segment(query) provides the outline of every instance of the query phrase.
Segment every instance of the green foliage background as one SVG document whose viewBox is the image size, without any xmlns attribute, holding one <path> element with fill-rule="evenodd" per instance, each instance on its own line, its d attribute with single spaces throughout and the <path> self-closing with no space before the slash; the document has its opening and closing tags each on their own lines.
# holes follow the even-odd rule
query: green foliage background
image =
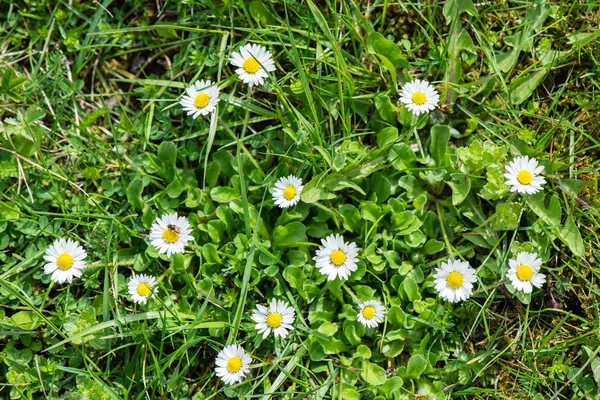
<svg viewBox="0 0 600 400">
<path fill-rule="evenodd" d="M 74 2 L 0 1 L 0 177 L 0 397 L 10 399 L 159 399 L 259 398 L 390 399 L 431 398 L 598 399 L 600 341 L 598 334 L 598 169 L 600 113 L 598 1 L 474 2 L 467 0 L 403 3 L 387 1 L 294 1 Z M 362 248 L 358 270 L 346 283 L 326 281 L 311 260 L 322 237 L 339 232 Z M 42 271 L 45 247 L 61 236 L 76 239 L 88 250 L 88 269 L 73 285 L 54 285 Z M 456 306 L 440 300 L 432 286 L 431 270 L 451 256 L 469 260 L 481 282 L 473 298 Z M 147 232 L 157 216 L 174 210 L 189 218 L 196 239 L 185 255 L 161 256 L 148 243 Z M 273 52 L 277 69 L 264 86 L 250 90 L 237 79 L 227 60 L 246 41 L 263 44 Z M 250 319 L 251 310 L 274 296 L 289 301 L 297 312 L 296 329 L 286 340 L 262 339 Z M 502 176 L 505 164 L 518 154 L 540 159 L 548 182 L 544 191 L 528 198 L 509 193 Z M 508 260 L 520 251 L 535 251 L 542 256 L 548 284 L 527 297 L 503 282 Z M 200 78 L 218 80 L 222 91 L 217 114 L 195 120 L 184 116 L 177 101 L 186 86 Z M 254 359 L 253 375 L 242 384 L 228 389 L 214 376 L 214 358 L 224 344 L 240 343 Z M 397 101 L 402 83 L 418 77 L 434 82 L 443 97 L 438 110 L 415 119 Z M 306 183 L 301 203 L 287 211 L 274 207 L 269 190 L 278 178 L 294 173 Z M 127 281 L 134 271 L 157 275 L 161 286 L 153 303 L 138 308 L 127 297 Z M 385 324 L 367 331 L 356 319 L 355 299 L 380 299 L 389 309 Z"/>
</svg>

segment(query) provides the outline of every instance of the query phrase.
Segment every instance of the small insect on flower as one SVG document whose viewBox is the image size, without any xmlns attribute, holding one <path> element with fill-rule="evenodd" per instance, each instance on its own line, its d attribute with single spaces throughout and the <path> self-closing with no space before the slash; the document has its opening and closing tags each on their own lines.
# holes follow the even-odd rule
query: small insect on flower
<svg viewBox="0 0 600 400">
<path fill-rule="evenodd" d="M 363 303 L 358 303 L 359 311 L 357 315 L 357 318 L 360 323 L 366 327 L 371 328 L 375 327 L 382 322 L 386 312 L 385 308 L 379 301 L 375 300 L 370 300 Z"/>
<path fill-rule="evenodd" d="M 506 167 L 507 172 L 503 175 L 507 178 L 506 184 L 510 186 L 510 191 L 513 192 L 517 191 L 522 194 L 534 194 L 542 189 L 542 185 L 546 183 L 545 179 L 540 175 L 544 169 L 535 158 L 530 158 L 526 155 L 521 157 L 515 157 Z"/>
<path fill-rule="evenodd" d="M 82 270 L 85 266 L 86 252 L 78 243 L 70 239 L 59 239 L 47 248 L 44 257 L 47 262 L 44 268 L 44 272 L 51 275 L 51 280 L 58 283 L 71 282 L 82 275 Z"/>
<path fill-rule="evenodd" d="M 258 332 L 263 334 L 263 339 L 267 337 L 271 331 L 273 332 L 276 337 L 287 338 L 289 331 L 294 329 L 293 325 L 295 318 L 295 311 L 287 302 L 274 299 L 272 299 L 268 307 L 257 305 L 257 309 L 253 312 L 252 318 L 256 324 L 255 328 L 259 331 Z"/>
<path fill-rule="evenodd" d="M 152 226 L 150 232 L 150 238 L 152 246 L 156 247 L 160 254 L 166 253 L 169 256 L 175 253 L 183 253 L 186 245 L 192 239 L 190 224 L 184 216 L 178 217 L 177 213 L 166 215 L 162 217 L 158 217 L 156 221 Z"/>
<path fill-rule="evenodd" d="M 263 85 L 264 79 L 268 77 L 268 72 L 272 72 L 276 69 L 270 52 L 263 46 L 255 44 L 246 44 L 240 48 L 238 52 L 233 53 L 230 61 L 233 66 L 238 67 L 235 71 L 243 82 L 248 84 L 251 88 L 254 85 Z"/>
<path fill-rule="evenodd" d="M 289 175 L 288 177 L 283 177 L 278 180 L 275 185 L 272 196 L 275 203 L 277 205 L 281 208 L 287 208 L 293 206 L 299 202 L 303 187 L 302 180 L 293 175 Z"/>
<path fill-rule="evenodd" d="M 418 80 L 418 79 L 407 83 L 404 85 L 400 94 L 400 101 L 405 104 L 407 109 L 417 116 L 423 113 L 429 112 L 435 109 L 439 101 L 439 95 L 435 88 L 428 82 L 424 80 Z"/>
<path fill-rule="evenodd" d="M 131 297 L 131 300 L 139 304 L 145 304 L 148 298 L 152 296 L 156 282 L 156 278 L 145 274 L 138 275 L 134 275 L 130 280 L 128 284 L 129 293 Z"/>
<path fill-rule="evenodd" d="M 322 240 L 322 246 L 316 251 L 316 255 L 313 259 L 321 274 L 327 275 L 329 280 L 333 280 L 339 277 L 340 279 L 347 280 L 352 272 L 356 271 L 358 259 L 358 248 L 354 242 L 345 242 L 342 236 L 338 235 L 330 235 Z"/>
<path fill-rule="evenodd" d="M 186 94 L 181 98 L 180 103 L 184 111 L 195 119 L 200 115 L 206 116 L 214 111 L 219 100 L 220 89 L 209 80 L 199 80 L 186 89 Z"/>
<path fill-rule="evenodd" d="M 465 300 L 471 296 L 473 287 L 473 283 L 477 282 L 476 271 L 466 262 L 448 260 L 447 262 L 443 262 L 440 267 L 435 270 L 434 279 L 435 288 L 439 293 L 441 297 L 450 302 L 457 302 Z"/>
<path fill-rule="evenodd" d="M 215 371 L 217 376 L 218 376 L 227 384 L 234 384 L 242 381 L 250 371 L 249 368 L 252 361 L 251 357 L 246 353 L 242 347 L 235 344 L 233 344 L 224 348 L 219 352 L 215 361 L 216 366 Z"/>
<path fill-rule="evenodd" d="M 542 264 L 542 261 L 536 253 L 522 252 L 517 254 L 516 259 L 509 259 L 509 269 L 506 276 L 510 281 L 514 288 L 525 293 L 531 293 L 534 286 L 537 288 L 541 288 L 545 282 L 545 275 L 540 273 L 539 270 Z"/>
</svg>

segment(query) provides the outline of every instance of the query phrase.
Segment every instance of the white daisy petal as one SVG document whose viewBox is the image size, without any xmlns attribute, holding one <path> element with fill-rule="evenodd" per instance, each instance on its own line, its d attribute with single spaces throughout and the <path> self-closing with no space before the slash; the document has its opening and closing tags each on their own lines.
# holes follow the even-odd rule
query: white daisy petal
<svg viewBox="0 0 600 400">
<path fill-rule="evenodd" d="M 370 328 L 374 328 L 383 321 L 386 311 L 385 307 L 377 300 L 370 300 L 363 303 L 358 304 L 359 308 L 359 312 L 357 314 L 357 320 L 366 327 Z"/>
<path fill-rule="evenodd" d="M 195 119 L 200 115 L 206 116 L 214 111 L 219 100 L 219 95 L 220 89 L 211 82 L 211 80 L 199 80 L 191 86 L 186 89 L 186 95 L 182 96 L 180 103 L 184 111 Z"/>
<path fill-rule="evenodd" d="M 47 262 L 44 267 L 44 272 L 51 275 L 51 279 L 57 283 L 72 282 L 73 277 L 81 277 L 83 268 L 85 268 L 85 261 L 83 261 L 87 256 L 85 250 L 76 242 L 70 239 L 59 239 L 47 248 L 44 257 Z"/>
<path fill-rule="evenodd" d="M 449 260 L 441 264 L 441 266 L 434 271 L 434 287 L 439 293 L 441 297 L 450 302 L 456 302 L 468 299 L 472 293 L 473 285 L 477 280 L 476 275 L 476 271 L 470 267 L 468 262 L 463 262 L 459 260 Z"/>
<path fill-rule="evenodd" d="M 346 243 L 341 235 L 330 235 L 322 240 L 322 247 L 316 251 L 316 255 L 313 259 L 317 268 L 323 275 L 327 275 L 329 280 L 333 280 L 337 278 L 344 280 L 348 279 L 351 273 L 356 271 L 358 259 L 356 257 L 358 250 L 354 243 Z"/>
<path fill-rule="evenodd" d="M 275 204 L 282 208 L 287 208 L 293 206 L 299 202 L 303 187 L 301 179 L 298 178 L 293 175 L 289 175 L 288 177 L 282 177 L 275 183 L 275 187 L 273 191 L 273 200 Z"/>
<path fill-rule="evenodd" d="M 517 290 L 523 291 L 525 293 L 531 293 L 534 287 L 541 288 L 545 282 L 545 275 L 540 273 L 539 270 L 542 264 L 542 261 L 536 253 L 520 252 L 517 255 L 515 260 L 509 260 L 509 269 L 506 276 L 510 281 L 513 287 Z"/>
<path fill-rule="evenodd" d="M 238 52 L 234 52 L 231 57 L 230 62 L 233 66 L 238 67 L 235 71 L 241 80 L 251 86 L 264 84 L 264 79 L 268 77 L 268 72 L 272 72 L 276 69 L 270 52 L 262 45 L 248 43 L 240 48 Z"/>
<path fill-rule="evenodd" d="M 400 100 L 406 107 L 410 111 L 415 115 L 418 115 L 429 112 L 435 109 L 439 101 L 439 95 L 433 86 L 427 81 L 417 79 L 411 82 L 405 84 L 400 94 Z"/>
<path fill-rule="evenodd" d="M 538 161 L 534 158 L 529 158 L 527 155 L 522 157 L 515 157 L 506 167 L 506 172 L 504 175 L 507 179 L 505 183 L 510 187 L 510 192 L 517 192 L 523 194 L 534 194 L 538 192 L 542 189 L 542 185 L 546 183 L 545 179 L 541 176 L 539 174 L 543 172 L 544 166 L 538 166 Z"/>
<path fill-rule="evenodd" d="M 139 304 L 145 304 L 148 298 L 149 298 L 154 294 L 154 290 L 156 283 L 156 278 L 143 274 L 132 276 L 128 284 L 128 290 L 132 301 Z"/>
<path fill-rule="evenodd" d="M 189 221 L 183 216 L 179 217 L 174 213 L 162 217 L 158 217 L 150 230 L 150 244 L 158 249 L 159 254 L 165 253 L 169 256 L 175 253 L 183 253 L 188 242 L 192 240 L 191 231 Z"/>
<path fill-rule="evenodd" d="M 216 375 L 220 377 L 225 384 L 234 384 L 243 381 L 249 372 L 249 368 L 252 361 L 251 357 L 247 355 L 242 347 L 235 344 L 231 344 L 219 352 L 215 361 L 216 366 L 215 371 Z"/>
<path fill-rule="evenodd" d="M 292 325 L 295 319 L 295 311 L 286 301 L 279 301 L 273 298 L 267 307 L 260 305 L 257 306 L 253 313 L 252 318 L 256 325 L 255 327 L 259 333 L 263 333 L 263 339 L 267 337 L 272 331 L 276 337 L 286 338 L 289 332 L 294 329 Z"/>
</svg>

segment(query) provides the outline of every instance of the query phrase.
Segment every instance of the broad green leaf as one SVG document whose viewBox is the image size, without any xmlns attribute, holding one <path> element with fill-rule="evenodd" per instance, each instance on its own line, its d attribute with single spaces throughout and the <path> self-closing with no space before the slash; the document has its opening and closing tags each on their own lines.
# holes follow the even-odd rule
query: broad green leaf
<svg viewBox="0 0 600 400">
<path fill-rule="evenodd" d="M 383 384 L 387 380 L 387 376 L 385 370 L 381 367 L 377 365 L 366 360 L 364 360 L 362 366 L 361 377 L 369 384 L 375 386 L 379 386 Z"/>
<path fill-rule="evenodd" d="M 391 147 L 388 154 L 388 160 L 392 165 L 395 168 L 400 171 L 408 169 L 416 168 L 416 157 L 414 152 L 409 145 L 404 143 L 400 143 Z"/>
<path fill-rule="evenodd" d="M 431 140 L 430 147 L 429 145 L 430 154 L 437 166 L 442 166 L 442 162 L 444 158 L 450 137 L 450 127 L 443 125 L 435 125 L 430 129 Z"/>
<path fill-rule="evenodd" d="M 464 163 L 467 168 L 469 173 L 473 174 L 477 174 L 492 164 L 499 164 L 505 159 L 508 149 L 506 146 L 498 146 L 487 141 L 483 142 L 477 140 L 472 142 L 469 147 L 457 148 L 457 154 L 460 160 Z"/>
<path fill-rule="evenodd" d="M 350 204 L 343 204 L 339 209 L 340 214 L 344 217 L 343 224 L 345 229 L 352 232 L 359 232 L 364 224 L 364 220 L 362 219 L 360 214 L 357 208 Z"/>
<path fill-rule="evenodd" d="M 139 210 L 144 210 L 145 204 L 141 197 L 143 190 L 143 184 L 142 180 L 138 178 L 131 181 L 128 186 L 126 192 L 127 199 L 134 209 Z"/>
<path fill-rule="evenodd" d="M 410 65 L 406 59 L 402 54 L 397 44 L 388 40 L 381 34 L 377 32 L 371 33 L 368 38 L 369 51 L 385 57 L 393 64 L 396 69 L 406 68 L 410 68 Z"/>
<path fill-rule="evenodd" d="M 160 144 L 158 150 L 158 158 L 162 165 L 161 171 L 164 177 L 170 182 L 175 178 L 175 169 L 177 153 L 177 149 L 174 143 L 165 141 Z"/>
<path fill-rule="evenodd" d="M 571 215 L 569 215 L 566 220 L 564 225 L 560 231 L 560 235 L 573 253 L 575 255 L 579 257 L 585 257 L 585 249 L 581 234 Z"/>
<path fill-rule="evenodd" d="M 550 194 L 547 197 L 542 190 L 534 195 L 528 196 L 527 203 L 529 206 L 544 222 L 553 227 L 560 225 L 562 217 L 562 209 L 558 196 Z"/>
<path fill-rule="evenodd" d="M 303 289 L 306 279 L 306 275 L 300 267 L 294 266 L 287 266 L 284 270 L 282 274 L 285 280 L 289 283 L 291 287 L 297 290 L 300 295 L 304 298 L 306 298 L 306 295 Z"/>
<path fill-rule="evenodd" d="M 219 203 L 228 203 L 236 199 L 240 199 L 241 195 L 239 193 L 235 188 L 225 187 L 214 187 L 210 192 L 211 199 Z"/>
<path fill-rule="evenodd" d="M 268 25 L 272 25 L 276 23 L 276 19 L 265 4 L 261 1 L 255 0 L 250 3 L 249 10 L 250 14 L 255 20 L 264 26 Z"/>
<path fill-rule="evenodd" d="M 407 375 L 413 378 L 417 378 L 426 370 L 427 366 L 427 362 L 423 356 L 419 354 L 412 356 L 409 360 L 407 364 Z"/>
<path fill-rule="evenodd" d="M 486 175 L 486 183 L 482 189 L 480 193 L 481 197 L 488 200 L 496 200 L 504 197 L 509 190 L 509 186 L 505 184 L 506 179 L 503 174 L 504 174 L 504 169 L 497 165 L 492 165 L 487 168 Z"/>
<path fill-rule="evenodd" d="M 519 203 L 505 203 L 496 205 L 496 213 L 492 217 L 490 223 L 490 227 L 495 230 L 512 230 L 516 229 L 519 225 L 519 220 L 520 214 L 522 210 L 522 205 Z"/>
<path fill-rule="evenodd" d="M 530 97 L 531 95 L 543 81 L 548 71 L 546 68 L 541 68 L 531 72 L 525 73 L 516 78 L 511 84 L 508 89 L 509 98 L 512 104 L 520 104 Z"/>
<path fill-rule="evenodd" d="M 312 178 L 314 179 L 307 183 L 303 189 L 301 194 L 301 198 L 302 202 L 308 203 L 312 203 L 316 202 L 320 200 L 324 200 L 331 199 L 336 197 L 335 195 L 325 190 L 325 186 L 323 177 L 324 173 L 322 173 Z"/>
<path fill-rule="evenodd" d="M 599 38 L 600 38 L 600 29 L 592 30 L 594 31 L 572 34 L 567 36 L 568 42 L 573 45 L 574 49 L 579 50 L 585 46 L 589 43 Z"/>
<path fill-rule="evenodd" d="M 403 381 L 401 377 L 395 376 L 391 376 L 382 386 L 382 390 L 386 398 L 393 398 L 394 393 L 398 392 L 399 394 L 402 390 L 403 386 Z"/>
<path fill-rule="evenodd" d="M 383 129 L 377 134 L 377 143 L 378 147 L 382 148 L 386 148 L 391 145 L 397 140 L 398 136 L 398 128 L 391 126 Z"/>
<path fill-rule="evenodd" d="M 20 210 L 18 206 L 16 204 L 12 203 L 4 202 L 0 202 L 0 215 L 2 219 L 9 220 L 16 220 L 18 219 L 20 214 Z"/>
<path fill-rule="evenodd" d="M 443 14 L 448 22 L 459 17 L 463 12 L 466 12 L 473 16 L 477 16 L 478 12 L 475 6 L 471 0 L 447 0 L 444 5 L 443 10 Z"/>
<path fill-rule="evenodd" d="M 43 320 L 33 313 L 29 311 L 18 311 L 10 318 L 13 324 L 19 328 L 25 330 L 34 330 L 38 327 L 43 324 Z"/>
<path fill-rule="evenodd" d="M 288 247 L 295 247 L 301 245 L 307 241 L 306 231 L 306 227 L 300 222 L 295 221 L 284 226 L 277 226 L 273 233 L 273 244 L 277 246 Z"/>
<path fill-rule="evenodd" d="M 391 125 L 395 125 L 396 115 L 396 110 L 390 99 L 388 95 L 382 94 L 381 93 L 376 95 L 374 100 L 375 106 L 380 115 L 384 121 Z"/>
</svg>

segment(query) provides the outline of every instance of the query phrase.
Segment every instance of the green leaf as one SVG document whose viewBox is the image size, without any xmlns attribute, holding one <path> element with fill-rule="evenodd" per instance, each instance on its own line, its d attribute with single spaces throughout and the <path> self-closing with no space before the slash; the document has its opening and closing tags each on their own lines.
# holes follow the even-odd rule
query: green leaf
<svg viewBox="0 0 600 400">
<path fill-rule="evenodd" d="M 384 121 L 391 125 L 395 125 L 396 117 L 396 110 L 390 99 L 388 95 L 382 94 L 377 94 L 374 100 L 375 106 L 380 115 Z"/>
<path fill-rule="evenodd" d="M 350 204 L 345 204 L 340 206 L 339 210 L 344 219 L 343 222 L 344 228 L 352 232 L 359 232 L 364 224 L 364 221 L 361 216 L 357 208 Z"/>
<path fill-rule="evenodd" d="M 175 143 L 165 141 L 160 144 L 158 150 L 158 158 L 162 165 L 161 171 L 164 177 L 170 182 L 175 178 L 177 150 Z"/>
<path fill-rule="evenodd" d="M 25 330 L 34 330 L 38 327 L 43 324 L 43 320 L 30 311 L 19 311 L 14 314 L 11 318 L 12 323 L 19 328 Z"/>
<path fill-rule="evenodd" d="M 400 353 L 401 354 L 404 349 L 404 344 L 403 342 L 399 340 L 395 340 L 387 343 L 382 346 L 382 352 L 386 357 L 391 358 L 397 357 Z"/>
<path fill-rule="evenodd" d="M 369 51 L 386 57 L 397 69 L 406 68 L 410 68 L 410 65 L 406 59 L 401 53 L 400 47 L 395 43 L 386 39 L 383 35 L 377 32 L 371 33 L 368 38 Z"/>
<path fill-rule="evenodd" d="M 383 384 L 387 379 L 385 370 L 377 365 L 366 360 L 363 360 L 361 376 L 368 384 L 375 386 L 379 386 Z"/>
<path fill-rule="evenodd" d="M 489 142 L 482 142 L 477 140 L 471 143 L 469 147 L 457 148 L 457 154 L 459 158 L 467 167 L 471 174 L 477 174 L 485 168 L 492 164 L 499 164 L 505 159 L 508 149 L 506 146 L 497 146 Z"/>
<path fill-rule="evenodd" d="M 427 362 L 423 356 L 418 354 L 411 357 L 408 362 L 407 367 L 407 375 L 412 378 L 418 378 L 426 370 L 427 366 Z"/>
<path fill-rule="evenodd" d="M 402 388 L 404 383 L 402 378 L 397 376 L 391 376 L 382 386 L 382 390 L 386 398 L 393 398 L 394 393 L 399 392 Z"/>
<path fill-rule="evenodd" d="M 463 12 L 467 12 L 473 16 L 477 16 L 478 12 L 475 6 L 471 0 L 447 0 L 444 5 L 443 10 L 443 14 L 448 22 L 460 16 Z"/>
<path fill-rule="evenodd" d="M 430 154 L 437 166 L 441 166 L 444 158 L 450 137 L 450 128 L 445 125 L 434 125 L 430 131 L 431 137 L 430 150 Z"/>
<path fill-rule="evenodd" d="M 8 220 L 16 220 L 18 219 L 20 214 L 20 210 L 18 206 L 14 203 L 0 202 L 0 215 L 3 219 Z"/>
<path fill-rule="evenodd" d="M 519 203 L 505 203 L 503 204 L 498 204 L 496 207 L 496 213 L 492 217 L 490 224 L 491 228 L 495 230 L 512 230 L 516 229 L 519 225 L 519 217 L 523 206 Z"/>
<path fill-rule="evenodd" d="M 211 199 L 219 203 L 228 203 L 236 199 L 240 199 L 240 195 L 238 191 L 234 188 L 226 187 L 214 187 L 210 192 Z"/>
<path fill-rule="evenodd" d="M 308 203 L 312 203 L 316 202 L 320 200 L 325 200 L 335 198 L 336 196 L 324 189 L 324 185 L 323 180 L 324 173 L 321 173 L 313 178 L 310 182 L 307 183 L 303 189 L 301 194 L 301 198 L 302 202 Z"/>
<path fill-rule="evenodd" d="M 398 138 L 398 128 L 391 126 L 383 129 L 377 134 L 377 146 L 381 148 L 386 148 L 394 143 Z"/>
<path fill-rule="evenodd" d="M 419 288 L 416 282 L 413 278 L 409 277 L 404 280 L 404 281 L 402 285 L 405 294 L 409 301 L 413 301 L 421 299 L 421 295 L 419 291 Z"/>
<path fill-rule="evenodd" d="M 307 240 L 306 231 L 306 227 L 300 222 L 296 221 L 291 223 L 284 226 L 277 226 L 273 233 L 273 243 L 275 246 L 290 247 L 296 247 L 304 244 Z"/>
<path fill-rule="evenodd" d="M 251 17 L 264 26 L 268 25 L 272 25 L 276 23 L 276 19 L 262 1 L 255 0 L 250 3 L 249 9 Z"/>
<path fill-rule="evenodd" d="M 504 170 L 503 168 L 497 165 L 492 165 L 487 168 L 486 175 L 486 183 L 479 194 L 485 199 L 490 200 L 496 200 L 502 198 L 509 190 L 509 186 L 505 184 L 506 178 L 503 176 Z"/>
<path fill-rule="evenodd" d="M 171 198 L 176 198 L 180 196 L 184 188 L 182 184 L 179 180 L 180 179 L 175 179 L 168 185 L 166 189 L 167 195 Z"/>
<path fill-rule="evenodd" d="M 522 74 L 512 82 L 508 89 L 508 98 L 512 104 L 520 104 L 526 100 L 543 81 L 548 71 L 546 68 L 541 68 L 531 72 Z"/>
<path fill-rule="evenodd" d="M 546 223 L 552 226 L 559 226 L 562 218 L 562 208 L 559 200 L 556 195 L 551 195 L 545 196 L 544 192 L 542 191 L 528 197 L 527 202 L 531 210 L 532 210 Z"/>
<path fill-rule="evenodd" d="M 131 181 L 128 185 L 126 190 L 126 194 L 128 201 L 134 209 L 139 210 L 144 210 L 145 204 L 141 197 L 143 190 L 143 184 L 142 179 L 137 178 Z"/>
<path fill-rule="evenodd" d="M 306 295 L 303 289 L 304 284 L 306 280 L 306 275 L 300 267 L 294 266 L 287 266 L 283 272 L 283 276 L 285 280 L 289 283 L 292 288 L 296 289 L 301 296 L 306 299 Z"/>
<path fill-rule="evenodd" d="M 564 225 L 560 231 L 560 235 L 565 243 L 568 245 L 573 254 L 579 257 L 585 257 L 585 249 L 583 241 L 580 232 L 575 223 L 571 215 L 569 215 L 566 220 Z"/>
<path fill-rule="evenodd" d="M 416 168 L 416 157 L 414 152 L 408 144 L 404 143 L 400 143 L 391 147 L 388 154 L 388 160 L 392 165 L 395 168 L 400 171 L 408 169 Z"/>
</svg>

